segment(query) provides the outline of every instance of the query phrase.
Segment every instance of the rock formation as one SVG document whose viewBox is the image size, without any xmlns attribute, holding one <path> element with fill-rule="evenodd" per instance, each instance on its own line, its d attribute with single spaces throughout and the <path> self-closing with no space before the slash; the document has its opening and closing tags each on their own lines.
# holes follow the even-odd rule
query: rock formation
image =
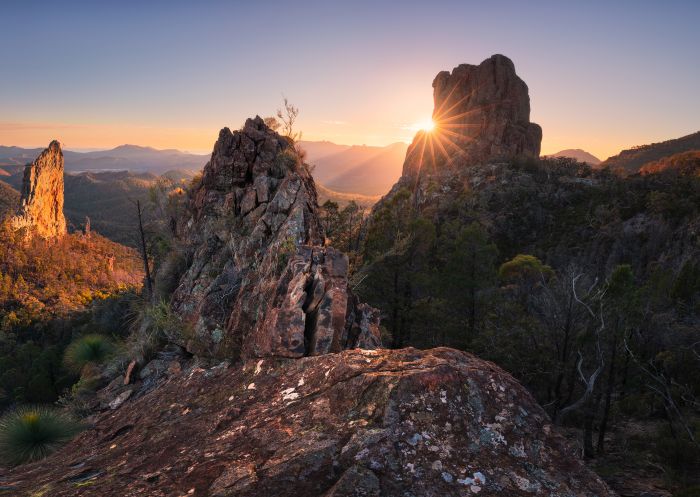
<svg viewBox="0 0 700 497">
<path fill-rule="evenodd" d="M 42 492 L 55 497 L 72 496 L 129 497 L 138 496 L 289 497 L 502 496 L 610 496 L 614 495 L 576 456 L 527 391 L 499 367 L 468 354 L 443 348 L 431 350 L 355 350 L 293 360 L 267 359 L 251 360 L 239 367 L 205 368 L 174 362 L 160 368 L 160 386 L 143 391 L 116 378 L 113 406 L 95 418 L 95 426 L 46 460 L 6 472 L 1 485 L 15 496 Z"/>
<path fill-rule="evenodd" d="M 488 161 L 539 156 L 542 133 L 540 126 L 529 121 L 530 107 L 527 85 L 516 75 L 513 61 L 502 55 L 495 55 L 478 65 L 464 64 L 454 68 L 452 72 L 441 71 L 433 81 L 434 103 L 433 120 L 436 128 L 430 132 L 419 132 L 408 150 L 403 172 L 403 176 L 414 177 L 423 169 L 433 170 L 457 163 L 461 165 L 483 163 Z"/>
<path fill-rule="evenodd" d="M 273 496 L 376 497 L 493 495 L 612 496 L 611 492 L 574 454 L 527 391 L 502 369 L 469 354 L 448 349 L 361 350 L 379 346 L 378 311 L 358 302 L 348 286 L 348 260 L 344 254 L 323 245 L 314 182 L 293 145 L 255 117 L 239 131 L 222 130 L 199 184 L 193 188 L 189 213 L 178 225 L 187 248 L 186 267 L 171 301 L 174 308 L 192 328 L 184 345 L 197 356 L 188 358 L 168 350 L 133 374 L 134 366 L 99 393 L 96 402 L 104 412 L 94 417 L 94 427 L 46 460 L 9 471 L 3 480 L 3 487 L 22 495 L 40 491 L 55 496 L 193 496 L 238 497 Z M 227 358 L 218 366 L 199 356 Z"/>
<path fill-rule="evenodd" d="M 54 139 L 33 163 L 27 165 L 24 172 L 19 209 L 17 213 L 11 220 L 12 226 L 16 229 L 25 229 L 28 237 L 36 235 L 49 239 L 62 237 L 67 231 L 66 222 L 63 212 L 64 196 L 64 161 L 60 143 Z"/>
<path fill-rule="evenodd" d="M 229 358 L 278 356 L 297 357 L 340 351 L 344 348 L 379 346 L 378 312 L 358 302 L 348 288 L 348 259 L 343 253 L 322 246 L 323 236 L 317 212 L 317 196 L 312 177 L 290 141 L 271 130 L 258 118 L 248 120 L 240 131 L 221 130 L 209 163 L 205 166 L 200 184 L 195 189 L 182 236 L 191 251 L 190 263 L 173 297 L 173 307 L 194 330 L 191 339 L 185 344 L 190 351 L 203 355 Z"/>
</svg>

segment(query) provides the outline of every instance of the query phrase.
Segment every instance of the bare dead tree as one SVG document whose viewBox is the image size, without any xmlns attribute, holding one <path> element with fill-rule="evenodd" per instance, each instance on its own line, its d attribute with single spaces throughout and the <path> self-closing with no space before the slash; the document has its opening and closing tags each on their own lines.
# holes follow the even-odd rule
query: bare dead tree
<svg viewBox="0 0 700 497">
<path fill-rule="evenodd" d="M 144 282 L 146 290 L 146 296 L 148 300 L 152 295 L 152 281 L 151 277 L 147 251 L 145 233 L 143 225 L 143 213 L 140 201 L 138 199 L 134 202 L 137 212 L 139 236 L 140 238 L 141 252 L 144 268 L 145 275 Z"/>
<path fill-rule="evenodd" d="M 675 431 L 672 425 L 672 417 L 675 416 L 682 428 L 686 433 L 691 442 L 695 444 L 699 443 L 695 437 L 692 426 L 688 423 L 675 400 L 671 391 L 671 387 L 676 385 L 670 380 L 650 361 L 645 365 L 640 362 L 630 348 L 627 340 L 625 337 L 624 345 L 627 352 L 632 359 L 643 372 L 647 374 L 653 383 L 646 384 L 648 388 L 660 396 L 664 402 L 666 410 L 669 415 L 669 422 L 671 425 L 671 429 L 675 437 Z"/>
<path fill-rule="evenodd" d="M 303 133 L 295 131 L 295 124 L 299 113 L 299 109 L 290 103 L 286 97 L 283 97 L 283 108 L 277 109 L 277 118 L 281 123 L 282 134 L 295 142 L 300 140 Z"/>
<path fill-rule="evenodd" d="M 575 301 L 582 306 L 591 317 L 599 322 L 596 332 L 596 367 L 589 375 L 583 371 L 584 357 L 580 350 L 577 353 L 578 359 L 576 367 L 579 377 L 585 388 L 583 393 L 580 398 L 571 404 L 561 409 L 557 418 L 555 421 L 561 423 L 566 415 L 571 412 L 581 408 L 588 403 L 595 389 L 596 381 L 604 369 L 605 363 L 601 346 L 601 335 L 605 329 L 605 322 L 603 310 L 603 298 L 605 294 L 605 290 L 601 289 L 593 293 L 598 281 L 597 278 L 588 290 L 584 298 L 588 297 L 599 303 L 598 315 L 591 306 L 582 300 L 579 296 L 576 289 L 576 284 L 582 275 L 581 273 L 572 278 L 572 294 Z"/>
</svg>

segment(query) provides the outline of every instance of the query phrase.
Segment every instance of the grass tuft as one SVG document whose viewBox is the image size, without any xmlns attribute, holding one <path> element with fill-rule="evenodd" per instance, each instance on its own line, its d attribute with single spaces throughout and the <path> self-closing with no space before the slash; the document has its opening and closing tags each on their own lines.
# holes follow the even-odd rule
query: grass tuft
<svg viewBox="0 0 700 497">
<path fill-rule="evenodd" d="M 0 458 L 4 464 L 13 466 L 42 459 L 72 438 L 82 430 L 82 425 L 64 412 L 53 407 L 45 406 L 23 406 L 0 417 Z"/>
<path fill-rule="evenodd" d="M 71 370 L 79 374 L 87 364 L 98 365 L 104 363 L 115 351 L 115 346 L 108 338 L 102 335 L 94 334 L 81 337 L 73 341 L 66 349 L 64 356 L 64 364 Z"/>
</svg>

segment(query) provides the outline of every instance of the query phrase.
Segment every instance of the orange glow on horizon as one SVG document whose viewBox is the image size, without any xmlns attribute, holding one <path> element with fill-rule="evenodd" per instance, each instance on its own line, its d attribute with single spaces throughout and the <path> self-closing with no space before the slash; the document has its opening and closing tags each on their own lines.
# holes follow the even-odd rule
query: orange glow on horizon
<svg viewBox="0 0 700 497">
<path fill-rule="evenodd" d="M 176 127 L 144 126 L 128 124 L 86 124 L 43 122 L 16 122 L 0 121 L 0 145 L 33 148 L 45 147 L 52 139 L 57 139 L 68 149 L 109 149 L 125 144 L 148 146 L 158 149 L 175 149 L 192 153 L 209 154 L 221 128 L 227 125 L 233 130 L 244 123 L 222 123 L 218 126 L 204 127 Z M 463 125 L 451 124 L 452 117 L 437 125 L 433 120 L 416 120 L 409 126 L 391 122 L 349 123 L 341 127 L 322 122 L 316 123 L 308 122 L 301 125 L 305 140 L 317 141 L 326 140 L 342 145 L 359 145 L 384 146 L 398 142 L 411 143 L 417 132 L 423 131 L 431 135 L 439 135 L 435 144 L 440 149 L 441 145 L 449 149 L 454 147 L 447 139 L 457 137 Z M 566 149 L 581 148 L 603 160 L 621 150 L 637 145 L 673 138 L 673 136 L 638 136 L 631 131 L 616 137 L 605 137 L 594 133 L 569 135 L 568 130 L 549 130 L 545 126 L 541 154 L 548 155 Z"/>
</svg>

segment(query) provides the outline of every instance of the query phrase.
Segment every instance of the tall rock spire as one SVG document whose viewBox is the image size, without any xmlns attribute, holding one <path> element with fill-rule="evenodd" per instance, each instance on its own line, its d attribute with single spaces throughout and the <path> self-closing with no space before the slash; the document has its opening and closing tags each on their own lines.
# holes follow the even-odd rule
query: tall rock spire
<svg viewBox="0 0 700 497">
<path fill-rule="evenodd" d="M 60 143 L 54 139 L 49 145 L 33 162 L 25 167 L 21 193 L 20 205 L 17 213 L 12 219 L 12 226 L 16 229 L 25 229 L 28 237 L 36 235 L 49 239 L 62 237 L 67 232 L 66 221 L 63 213 L 64 195 L 64 160 Z"/>
<path fill-rule="evenodd" d="M 408 150 L 403 172 L 403 176 L 414 177 L 423 169 L 432 170 L 455 164 L 462 165 L 476 164 L 496 160 L 506 160 L 521 157 L 539 157 L 542 132 L 540 126 L 530 122 L 530 104 L 527 84 L 517 76 L 513 62 L 508 57 L 496 54 L 477 65 L 462 64 L 454 68 L 452 72 L 442 71 L 433 79 L 434 103 L 433 120 L 435 127 L 431 132 L 419 132 Z"/>
</svg>

